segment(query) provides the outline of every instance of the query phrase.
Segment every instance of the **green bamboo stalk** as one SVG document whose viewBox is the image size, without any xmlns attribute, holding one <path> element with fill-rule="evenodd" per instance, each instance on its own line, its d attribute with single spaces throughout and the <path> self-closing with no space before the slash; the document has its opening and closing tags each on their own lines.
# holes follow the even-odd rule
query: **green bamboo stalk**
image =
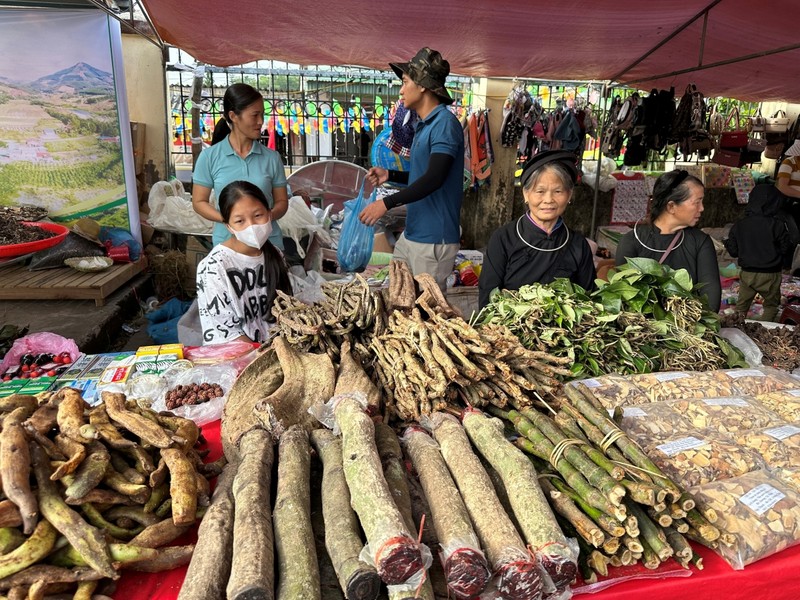
<svg viewBox="0 0 800 600">
<path fill-rule="evenodd" d="M 603 469 L 592 461 L 585 453 L 583 447 L 572 445 L 565 448 L 563 455 L 569 461 L 579 470 L 583 473 L 587 480 L 604 493 L 614 504 L 618 504 L 625 495 L 625 489 Z M 549 418 L 544 414 L 528 409 L 523 409 L 520 416 L 526 418 L 544 434 L 554 445 L 570 438 Z M 516 426 L 515 411 L 511 411 L 509 415 Z"/>
<path fill-rule="evenodd" d="M 687 511 L 685 519 L 691 527 L 697 531 L 704 540 L 712 542 L 720 538 L 720 530 L 709 522 L 696 508 Z"/>
<path fill-rule="evenodd" d="M 624 506 L 616 506 L 598 490 L 591 486 L 579 471 L 565 459 L 560 459 L 555 467 L 574 490 L 590 504 L 596 508 L 608 514 L 612 515 L 620 521 L 624 520 L 626 513 Z M 535 442 L 528 437 L 517 438 L 514 443 L 517 447 L 544 460 L 548 460 L 553 447 L 542 434 L 537 435 L 535 430 L 531 430 L 530 435 L 535 438 Z"/>
<path fill-rule="evenodd" d="M 554 511 L 564 518 L 560 519 L 568 521 L 577 534 L 588 543 L 596 548 L 602 546 L 605 540 L 605 536 L 601 528 L 584 513 L 578 507 L 568 496 L 556 489 L 547 477 L 539 477 L 539 483 L 543 490 Z"/>
<path fill-rule="evenodd" d="M 663 531 L 654 523 L 650 519 L 646 513 L 637 504 L 629 503 L 628 507 L 632 514 L 636 515 L 641 533 L 640 538 L 645 546 L 644 541 L 655 552 L 659 559 L 663 561 L 672 556 L 673 550 L 669 545 Z"/>
<path fill-rule="evenodd" d="M 600 510 L 590 505 L 578 494 L 559 479 L 555 478 L 550 480 L 558 490 L 565 494 L 586 514 L 605 531 L 613 537 L 619 537 L 625 534 L 625 530 L 616 519 Z"/>
<path fill-rule="evenodd" d="M 625 456 L 635 465 L 652 473 L 658 474 L 659 485 L 661 485 L 670 492 L 675 500 L 681 497 L 682 491 L 655 465 L 638 445 L 624 434 L 615 443 Z M 584 397 L 580 392 L 567 386 L 564 390 L 570 400 L 579 411 L 593 424 L 600 429 L 604 436 L 619 431 L 618 427 L 604 414 L 594 408 Z"/>
</svg>

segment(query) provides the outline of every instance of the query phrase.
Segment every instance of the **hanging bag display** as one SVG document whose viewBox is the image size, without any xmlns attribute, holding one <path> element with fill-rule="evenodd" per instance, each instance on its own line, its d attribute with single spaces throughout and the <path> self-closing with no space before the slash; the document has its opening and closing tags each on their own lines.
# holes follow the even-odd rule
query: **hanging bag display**
<svg viewBox="0 0 800 600">
<path fill-rule="evenodd" d="M 721 165 L 739 168 L 746 164 L 744 156 L 744 152 L 746 148 L 731 149 L 721 148 L 717 148 L 714 152 L 713 156 L 711 160 L 715 163 Z"/>
<path fill-rule="evenodd" d="M 785 133 L 788 129 L 790 119 L 786 117 L 786 113 L 782 110 L 778 110 L 773 116 L 766 119 L 765 131 L 768 133 Z"/>
<path fill-rule="evenodd" d="M 755 115 L 748 118 L 750 125 L 750 131 L 753 133 L 762 133 L 766 131 L 766 119 L 762 115 L 760 106 L 758 110 Z"/>
<path fill-rule="evenodd" d="M 738 108 L 734 106 L 725 122 L 724 131 L 720 134 L 719 147 L 722 149 L 737 149 L 746 148 L 748 143 L 748 134 L 746 130 L 740 128 L 739 122 L 740 120 Z M 726 130 L 731 127 L 733 130 Z"/>
</svg>

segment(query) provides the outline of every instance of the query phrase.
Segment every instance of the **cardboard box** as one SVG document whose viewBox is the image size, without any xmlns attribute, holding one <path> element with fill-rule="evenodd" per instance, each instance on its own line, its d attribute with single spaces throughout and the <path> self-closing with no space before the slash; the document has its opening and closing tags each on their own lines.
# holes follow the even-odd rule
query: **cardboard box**
<svg viewBox="0 0 800 600">
<path fill-rule="evenodd" d="M 27 384 L 28 380 L 18 379 L 5 382 L 0 382 L 0 399 L 17 393 Z"/>
<path fill-rule="evenodd" d="M 192 280 L 196 279 L 197 267 L 202 260 L 208 255 L 209 251 L 193 236 L 188 236 L 185 254 L 187 263 L 189 267 L 189 275 Z"/>
<path fill-rule="evenodd" d="M 389 253 L 389 254 L 393 253 L 393 248 L 388 242 L 385 233 L 379 233 L 374 235 L 373 252 Z"/>
</svg>

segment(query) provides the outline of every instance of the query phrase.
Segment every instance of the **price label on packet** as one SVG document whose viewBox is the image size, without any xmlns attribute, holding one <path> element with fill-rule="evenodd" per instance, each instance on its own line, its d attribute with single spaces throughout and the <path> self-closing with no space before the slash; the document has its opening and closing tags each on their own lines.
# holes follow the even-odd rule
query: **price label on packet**
<svg viewBox="0 0 800 600">
<path fill-rule="evenodd" d="M 689 376 L 687 372 L 666 372 L 664 373 L 655 373 L 654 376 L 657 381 L 662 382 L 666 382 L 685 378 Z"/>
<path fill-rule="evenodd" d="M 756 369 L 740 369 L 742 370 L 726 371 L 726 374 L 733 379 L 737 379 L 743 377 L 766 377 L 765 373 Z"/>
<path fill-rule="evenodd" d="M 782 426 L 764 430 L 764 433 L 778 440 L 783 440 L 800 433 L 800 427 L 792 425 L 786 425 Z"/>
<path fill-rule="evenodd" d="M 595 388 L 600 386 L 601 382 L 596 379 L 593 378 L 589 379 L 581 380 L 579 383 L 583 384 L 585 387 L 590 388 Z"/>
<path fill-rule="evenodd" d="M 683 438 L 656 446 L 657 449 L 667 456 L 671 457 L 681 452 L 701 447 L 707 444 L 706 440 L 702 440 L 695 437 L 689 436 L 690 437 Z"/>
<path fill-rule="evenodd" d="M 729 397 L 723 397 L 719 398 L 715 398 L 705 399 L 703 401 L 706 405 L 711 406 L 728 406 L 749 407 L 750 405 L 747 401 L 741 398 Z"/>
<path fill-rule="evenodd" d="M 740 497 L 740 501 L 744 504 L 759 516 L 762 516 L 776 504 L 786 496 L 783 493 L 770 485 L 765 483 L 757 486 Z"/>
<path fill-rule="evenodd" d="M 639 418 L 648 416 L 646 412 L 642 408 L 636 407 L 625 407 L 623 410 L 623 417 L 628 417 Z"/>
</svg>

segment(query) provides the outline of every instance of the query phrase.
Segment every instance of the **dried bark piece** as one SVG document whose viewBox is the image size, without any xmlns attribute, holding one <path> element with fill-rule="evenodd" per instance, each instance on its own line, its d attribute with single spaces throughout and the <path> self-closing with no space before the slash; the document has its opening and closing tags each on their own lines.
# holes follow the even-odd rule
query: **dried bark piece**
<svg viewBox="0 0 800 600">
<path fill-rule="evenodd" d="M 256 415 L 268 430 L 273 430 L 279 436 L 282 430 L 296 424 L 302 424 L 308 431 L 321 426 L 316 418 L 307 412 L 310 407 L 327 402 L 333 394 L 336 376 L 333 364 L 327 354 L 298 353 L 285 339 L 279 337 L 274 340 L 273 345 L 283 372 L 283 382 L 277 390 L 259 402 L 255 408 Z"/>
</svg>

